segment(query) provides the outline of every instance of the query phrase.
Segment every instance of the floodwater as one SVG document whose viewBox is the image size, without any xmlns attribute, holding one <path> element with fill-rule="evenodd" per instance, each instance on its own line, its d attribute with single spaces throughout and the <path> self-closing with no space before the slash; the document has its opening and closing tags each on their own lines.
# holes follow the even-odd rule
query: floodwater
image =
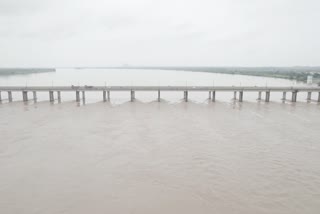
<svg viewBox="0 0 320 214">
<path fill-rule="evenodd" d="M 4 101 L 0 107 L 0 214 L 50 214 L 121 213 L 148 214 L 177 213 L 266 214 L 318 214 L 320 209 L 320 119 L 320 105 L 314 102 L 308 103 L 302 99 L 294 104 L 288 102 L 282 103 L 274 96 L 270 103 L 258 102 L 248 95 L 244 103 L 239 103 L 231 100 L 232 95 L 220 96 L 220 100 L 214 103 L 206 101 L 207 94 L 195 94 L 189 103 L 181 102 L 181 93 L 166 97 L 159 103 L 154 101 L 150 93 L 151 102 L 141 95 L 137 102 L 129 102 L 125 96 L 115 103 L 104 103 L 92 95 L 90 102 L 80 106 L 73 100 L 66 100 L 61 103 L 50 104 L 44 96 L 42 101 L 25 103 L 18 101 L 11 103 Z M 269 79 L 270 84 L 290 85 L 290 81 Z M 260 83 L 268 78 L 243 77 L 243 83 L 248 78 L 254 80 L 252 84 Z M 203 75 L 207 78 L 206 73 L 182 73 L 176 75 Z M 228 75 L 231 82 L 238 77 Z M 20 79 L 25 77 L 16 77 L 18 86 Z M 37 79 L 41 84 L 41 78 L 41 73 Z M 199 84 L 206 84 L 201 79 Z M 218 79 L 217 75 L 211 75 Z M 14 82 L 14 76 L 10 81 Z"/>
</svg>

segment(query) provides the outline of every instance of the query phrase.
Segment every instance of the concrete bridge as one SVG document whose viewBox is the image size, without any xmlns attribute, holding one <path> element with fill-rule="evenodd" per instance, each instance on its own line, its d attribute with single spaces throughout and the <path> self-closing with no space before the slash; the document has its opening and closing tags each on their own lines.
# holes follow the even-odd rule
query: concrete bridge
<svg viewBox="0 0 320 214">
<path fill-rule="evenodd" d="M 312 93 L 316 93 L 317 97 L 316 101 L 320 103 L 320 87 L 268 87 L 246 86 L 27 86 L 0 86 L 0 102 L 1 100 L 1 93 L 8 93 L 8 101 L 13 102 L 12 92 L 22 92 L 23 101 L 28 101 L 28 94 L 32 93 L 34 102 L 37 100 L 37 92 L 48 92 L 50 102 L 54 102 L 55 99 L 54 95 L 56 91 L 58 101 L 61 102 L 61 92 L 68 91 L 74 91 L 76 100 L 78 103 L 81 99 L 80 92 L 82 95 L 82 99 L 85 100 L 85 93 L 88 91 L 93 91 L 102 92 L 102 97 L 103 101 L 110 101 L 110 92 L 115 91 L 128 91 L 130 94 L 131 101 L 135 101 L 135 91 L 152 91 L 157 92 L 159 103 L 160 99 L 161 91 L 181 91 L 186 102 L 188 101 L 188 93 L 198 91 L 207 91 L 209 99 L 214 102 L 216 98 L 216 93 L 221 92 L 233 92 L 233 99 L 243 102 L 244 92 L 257 92 L 257 100 L 264 100 L 265 102 L 269 102 L 271 92 L 283 92 L 282 100 L 287 100 L 287 93 L 291 93 L 291 101 L 296 103 L 297 99 L 298 93 L 307 93 L 307 100 L 311 102 Z"/>
</svg>

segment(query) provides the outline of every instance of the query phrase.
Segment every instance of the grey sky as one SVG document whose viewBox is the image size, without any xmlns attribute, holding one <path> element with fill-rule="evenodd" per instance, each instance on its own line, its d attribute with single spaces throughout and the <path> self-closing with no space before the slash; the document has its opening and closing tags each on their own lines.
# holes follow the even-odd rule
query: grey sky
<svg viewBox="0 0 320 214">
<path fill-rule="evenodd" d="M 113 66 L 125 64 L 136 65 L 173 65 L 182 66 L 186 65 L 211 66 L 267 66 L 320 65 L 320 30 L 319 26 L 320 16 L 320 0 L 112 0 L 0 0 L 0 67 L 45 66 Z"/>
</svg>

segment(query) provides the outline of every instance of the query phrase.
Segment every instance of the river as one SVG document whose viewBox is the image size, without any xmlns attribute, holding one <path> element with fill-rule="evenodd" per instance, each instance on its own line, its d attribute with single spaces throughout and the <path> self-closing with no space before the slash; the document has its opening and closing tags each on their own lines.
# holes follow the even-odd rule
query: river
<svg viewBox="0 0 320 214">
<path fill-rule="evenodd" d="M 175 213 L 270 214 L 317 214 L 320 209 L 320 168 L 319 121 L 320 107 L 316 102 L 307 103 L 304 94 L 299 95 L 297 103 L 282 102 L 280 93 L 271 94 L 271 103 L 256 102 L 257 93 L 244 93 L 244 103 L 232 101 L 233 93 L 218 93 L 216 103 L 208 102 L 208 93 L 202 92 L 190 93 L 190 102 L 183 102 L 181 93 L 162 93 L 162 102 L 156 102 L 156 94 L 152 92 L 136 93 L 137 102 L 129 102 L 129 94 L 122 92 L 112 93 L 111 102 L 102 103 L 102 94 L 92 92 L 86 96 L 86 104 L 78 105 L 74 100 L 76 96 L 72 93 L 62 93 L 62 103 L 49 104 L 47 93 L 40 94 L 38 102 L 22 103 L 20 93 L 14 94 L 14 102 L 9 103 L 4 99 L 0 107 L 0 213 L 8 214 L 61 213 L 75 214 L 96 213 L 170 213 Z M 175 71 L 129 70 L 86 70 L 58 69 L 57 73 L 45 73 L 22 76 L 0 77 L 0 85 L 158 85 L 223 85 L 292 86 L 301 84 L 286 80 L 245 76 Z"/>
</svg>

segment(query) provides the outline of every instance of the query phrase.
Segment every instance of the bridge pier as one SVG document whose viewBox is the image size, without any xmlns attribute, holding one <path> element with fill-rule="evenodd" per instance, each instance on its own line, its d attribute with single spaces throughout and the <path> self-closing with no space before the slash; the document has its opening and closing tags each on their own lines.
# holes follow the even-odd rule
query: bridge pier
<svg viewBox="0 0 320 214">
<path fill-rule="evenodd" d="M 57 96 L 59 104 L 61 101 L 61 91 L 57 91 Z"/>
<path fill-rule="evenodd" d="M 234 98 L 232 99 L 236 100 L 237 98 L 237 91 L 234 91 Z"/>
<path fill-rule="evenodd" d="M 320 103 L 320 92 L 318 92 L 318 103 Z"/>
<path fill-rule="evenodd" d="M 297 100 L 297 93 L 299 92 L 295 91 L 292 91 L 292 102 L 296 102 Z"/>
<path fill-rule="evenodd" d="M 310 102 L 312 97 L 312 92 L 308 92 L 307 99 L 308 102 Z"/>
<path fill-rule="evenodd" d="M 49 91 L 49 98 L 50 102 L 54 102 L 54 91 Z"/>
<path fill-rule="evenodd" d="M 12 102 L 12 92 L 10 91 L 8 91 L 8 98 L 9 102 Z"/>
<path fill-rule="evenodd" d="M 110 101 L 110 91 L 107 91 L 103 90 L 103 102 Z"/>
<path fill-rule="evenodd" d="M 188 91 L 184 91 L 184 98 L 185 102 L 188 102 Z"/>
<path fill-rule="evenodd" d="M 28 91 L 23 91 L 22 93 L 24 103 L 25 102 L 29 101 L 28 100 Z"/>
<path fill-rule="evenodd" d="M 110 103 L 110 91 L 108 89 L 107 94 L 107 98 Z"/>
<path fill-rule="evenodd" d="M 259 100 L 260 102 L 262 93 L 260 90 L 258 93 L 258 99 L 256 100 Z"/>
<path fill-rule="evenodd" d="M 35 91 L 33 91 L 33 98 L 34 102 L 37 102 L 37 92 Z"/>
<path fill-rule="evenodd" d="M 216 91 L 212 91 L 212 102 L 215 102 L 216 96 Z"/>
<path fill-rule="evenodd" d="M 158 101 L 159 103 L 161 98 L 160 95 L 160 90 L 158 90 Z"/>
<path fill-rule="evenodd" d="M 286 99 L 286 92 L 283 92 L 282 100 L 285 101 Z"/>
<path fill-rule="evenodd" d="M 134 102 L 135 98 L 135 91 L 131 90 L 131 102 Z"/>
<path fill-rule="evenodd" d="M 269 102 L 270 100 L 270 91 L 266 91 L 266 95 L 265 102 Z"/>
<path fill-rule="evenodd" d="M 85 101 L 85 91 L 82 91 L 82 100 Z"/>
<path fill-rule="evenodd" d="M 106 96 L 106 91 L 104 89 L 103 94 L 103 102 L 106 102 L 107 101 Z"/>
<path fill-rule="evenodd" d="M 211 91 L 209 91 L 209 100 L 211 100 Z"/>
<path fill-rule="evenodd" d="M 80 92 L 78 91 L 76 91 L 76 102 L 80 102 Z"/>
<path fill-rule="evenodd" d="M 243 91 L 239 91 L 239 102 L 243 102 Z"/>
<path fill-rule="evenodd" d="M 1 91 L 0 92 L 0 102 L 2 102 Z"/>
</svg>

